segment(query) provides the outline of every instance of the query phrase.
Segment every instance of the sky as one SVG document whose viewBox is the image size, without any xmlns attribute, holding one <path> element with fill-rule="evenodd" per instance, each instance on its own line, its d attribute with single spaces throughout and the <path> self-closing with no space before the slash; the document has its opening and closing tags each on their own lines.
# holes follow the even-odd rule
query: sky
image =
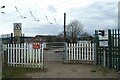
<svg viewBox="0 0 120 80">
<path fill-rule="evenodd" d="M 117 29 L 118 27 L 118 0 L 0 0 L 0 35 L 5 34 L 13 33 L 13 23 L 22 23 L 22 31 L 25 35 L 26 36 L 45 35 L 56 35 L 62 32 L 64 28 L 63 29 L 64 19 L 64 13 L 66 13 L 66 25 L 70 23 L 70 21 L 75 20 L 77 20 L 84 24 L 84 32 L 88 32 L 90 34 L 94 34 L 95 30 L 103 29 Z M 4 8 L 2 7 L 5 6 Z"/>
</svg>

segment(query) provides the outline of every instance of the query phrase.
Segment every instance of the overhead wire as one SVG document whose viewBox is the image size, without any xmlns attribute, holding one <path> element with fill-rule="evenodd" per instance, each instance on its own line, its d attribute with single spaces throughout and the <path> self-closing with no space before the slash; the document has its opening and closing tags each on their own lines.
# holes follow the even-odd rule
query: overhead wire
<svg viewBox="0 0 120 80">
<path fill-rule="evenodd" d="M 53 5 L 60 9 L 63 9 L 64 7 L 64 9 L 68 7 L 69 5 L 73 6 L 72 5 L 76 6 L 76 5 L 81 3 L 79 3 L 80 1 L 79 0 L 73 1 L 75 0 L 71 0 L 69 1 L 70 0 L 66 0 L 59 3 Z M 49 7 L 45 8 L 41 8 L 43 9 L 47 9 Z"/>
<path fill-rule="evenodd" d="M 49 21 L 51 20 L 47 19 L 53 15 L 54 16 L 56 14 L 50 14 L 50 16 L 48 15 L 45 16 L 47 21 L 48 21 L 50 25 L 51 24 L 53 23 Z M 22 15 L 16 6 L 15 7 L 16 11 L 18 12 L 22 19 L 23 18 L 27 18 L 22 16 Z M 64 1 L 60 3 L 58 3 L 56 4 L 60 6 L 61 5 L 58 4 L 63 4 L 64 3 L 64 6 L 61 6 L 61 7 L 61 8 L 65 6 L 66 5 L 68 5 L 64 2 L 66 2 L 68 1 Z M 35 21 L 40 21 L 38 20 L 37 20 L 35 16 L 34 16 L 32 11 L 30 11 L 31 16 L 32 16 Z M 56 18 L 54 18 L 55 23 L 58 25 L 57 20 L 56 22 Z M 38 19 L 44 19 L 44 17 L 40 18 Z M 0 7 L 3 8 L 5 8 L 5 6 Z M 3 14 L 5 13 L 3 12 L 2 12 Z M 61 14 L 60 12 L 59 14 Z M 62 13 L 62 15 L 63 15 L 63 14 Z"/>
<path fill-rule="evenodd" d="M 16 6 L 15 5 L 16 12 L 18 12 L 22 19 L 23 18 L 27 18 L 22 16 L 22 15 Z"/>
<path fill-rule="evenodd" d="M 34 20 L 36 21 L 36 19 L 33 14 L 31 10 L 30 13 Z"/>
<path fill-rule="evenodd" d="M 3 8 L 5 8 L 5 6 L 1 6 L 1 10 Z"/>
<path fill-rule="evenodd" d="M 56 22 L 56 18 L 54 18 L 55 23 L 58 25 L 57 20 Z"/>
<path fill-rule="evenodd" d="M 61 4 L 63 5 L 56 4 L 59 5 L 59 8 L 63 8 L 63 7 L 69 4 L 73 4 L 71 3 L 69 3 L 67 4 L 67 1 L 64 1 L 59 4 Z M 48 18 L 49 16 L 47 14 L 47 18 L 46 16 L 47 21 L 51 24 L 51 23 Z M 57 25 L 58 25 L 55 17 L 54 20 Z M 77 2 L 74 2 L 75 5 L 77 3 L 78 5 L 78 1 L 78 0 L 77 1 Z M 51 18 L 51 15 L 55 16 L 55 14 L 51 14 L 50 16 Z M 63 16 L 63 12 L 62 12 L 58 14 L 61 14 L 62 13 Z M 42 9 L 46 9 L 48 8 L 44 8 Z M 75 0 L 71 0 L 73 1 Z M 62 4 L 64 3 L 64 5 Z"/>
<path fill-rule="evenodd" d="M 50 23 L 48 24 L 52 24 L 49 20 L 47 16 L 45 16 L 47 21 Z"/>
<path fill-rule="evenodd" d="M 9 5 L 15 4 L 16 0 L 13 1 L 9 1 L 9 3 L 7 3 L 8 2 L 7 0 L 3 0 L 1 1 L 1 5 L 4 5 L 0 7 L 2 9 L 6 8 L 6 6 L 9 6 Z M 5 14 L 5 12 L 2 11 L 0 11 L 2 14 Z M 4 1 L 3 3 L 2 1 Z M 7 4 L 6 3 L 7 3 Z"/>
<path fill-rule="evenodd" d="M 1 10 L 5 8 L 5 6 L 1 6 Z M 5 14 L 5 12 L 1 11 L 0 12 L 3 14 Z"/>
<path fill-rule="evenodd" d="M 63 1 L 59 3 L 53 5 L 61 6 L 58 8 L 64 8 L 62 7 L 66 6 L 68 1 L 66 0 L 67 1 Z M 74 3 L 79 3 L 75 1 Z M 9 5 L 13 4 L 11 3 L 9 4 L 7 5 Z M 44 8 L 42 9 L 46 9 L 48 8 Z M 15 0 L 16 2 L 18 1 L 16 0 Z M 75 0 L 71 0 L 73 1 Z M 77 0 L 77 1 L 78 1 L 79 0 Z M 71 1 L 70 0 L 70 2 L 71 2 Z M 69 2 L 69 4 L 70 4 L 70 3 Z"/>
<path fill-rule="evenodd" d="M 50 16 L 48 14 L 47 17 L 45 16 L 48 22 L 49 22 L 49 24 L 52 24 L 52 22 L 50 22 L 49 17 L 51 17 L 51 16 L 56 16 L 56 14 L 50 14 Z M 66 4 L 67 0 L 61 2 L 53 5 L 54 5 Z M 63 15 L 64 13 L 62 12 L 57 13 L 57 15 Z M 48 8 L 42 8 L 42 10 L 41 10 L 43 14 L 44 9 L 48 9 Z M 44 17 L 42 17 L 38 19 L 44 19 Z M 54 20 L 57 25 L 57 21 L 55 19 Z M 61 6 L 62 9 L 63 7 Z M 73 1 L 73 0 L 72 0 Z M 37 4 L 37 3 L 36 3 Z M 37 6 L 37 5 L 36 5 Z M 44 12 L 45 13 L 45 12 Z"/>
</svg>

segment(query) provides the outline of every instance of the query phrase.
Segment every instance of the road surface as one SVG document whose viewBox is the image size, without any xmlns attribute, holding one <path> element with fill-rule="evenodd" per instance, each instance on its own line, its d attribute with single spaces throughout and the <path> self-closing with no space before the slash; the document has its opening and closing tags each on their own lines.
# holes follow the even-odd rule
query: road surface
<svg viewBox="0 0 120 80">
<path fill-rule="evenodd" d="M 93 65 L 83 64 L 64 64 L 61 62 L 46 61 L 45 62 L 45 67 L 46 71 L 45 72 L 41 72 L 31 73 L 26 74 L 26 77 L 31 78 L 117 78 L 117 74 L 115 73 L 110 73 L 112 72 L 106 73 L 104 73 L 98 70 L 95 69 L 97 68 Z M 96 72 L 91 72 L 92 70 L 96 70 Z"/>
</svg>

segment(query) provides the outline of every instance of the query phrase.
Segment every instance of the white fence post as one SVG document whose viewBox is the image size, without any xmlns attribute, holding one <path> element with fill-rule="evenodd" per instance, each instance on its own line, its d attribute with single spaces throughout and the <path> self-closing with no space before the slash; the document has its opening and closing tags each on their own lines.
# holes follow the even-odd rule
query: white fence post
<svg viewBox="0 0 120 80">
<path fill-rule="evenodd" d="M 94 60 L 95 56 L 95 46 L 93 42 L 92 47 L 92 60 Z"/>
<path fill-rule="evenodd" d="M 38 49 L 38 62 L 41 63 L 41 58 L 39 57 L 43 54 L 41 54 L 41 49 Z M 40 65 L 39 66 L 40 68 Z"/>
<path fill-rule="evenodd" d="M 30 65 L 32 62 L 32 44 L 30 44 L 30 49 L 31 47 L 30 52 Z"/>
<path fill-rule="evenodd" d="M 19 61 L 18 64 L 20 64 L 21 61 L 20 60 L 22 60 L 20 59 L 21 58 L 20 53 L 21 53 L 20 44 L 19 44 L 19 52 L 18 52 L 18 55 L 19 55 Z M 21 66 L 19 65 L 19 66 Z"/>
<path fill-rule="evenodd" d="M 79 53 L 79 60 L 83 59 L 82 58 L 82 53 L 81 55 L 82 51 L 82 46 L 79 42 L 78 45 L 79 43 L 79 49 L 78 47 Z"/>
<path fill-rule="evenodd" d="M 72 59 L 71 58 L 71 57 L 70 54 L 71 56 L 70 51 L 70 44 L 69 42 L 68 49 L 68 60 Z"/>
<path fill-rule="evenodd" d="M 77 52 L 76 56 L 77 58 L 75 59 L 79 60 L 78 51 L 79 53 L 79 48 L 78 47 L 79 47 L 77 42 L 76 48 L 77 47 L 77 51 L 75 52 Z"/>
<path fill-rule="evenodd" d="M 10 61 L 9 60 L 9 56 L 10 52 L 9 54 L 10 50 L 9 52 L 10 48 L 9 50 L 9 44 L 7 45 L 8 49 L 8 66 Z"/>
<path fill-rule="evenodd" d="M 23 55 L 23 51 L 24 47 L 23 49 L 23 44 L 21 44 L 21 62 L 23 65 L 23 58 L 24 60 Z M 21 66 L 22 66 L 22 65 L 21 64 Z"/>
<path fill-rule="evenodd" d="M 64 62 L 67 63 L 68 63 L 68 56 L 69 52 L 68 51 L 68 46 L 67 48 L 68 45 L 65 41 L 64 46 L 64 54 L 63 52 Z"/>
<path fill-rule="evenodd" d="M 15 65 L 17 68 L 17 64 L 16 63 L 17 63 L 17 59 L 18 49 L 18 44 L 16 44 L 15 46 L 16 50 L 15 48 Z"/>
<path fill-rule="evenodd" d="M 41 55 L 42 53 L 42 60 L 41 58 L 42 63 L 41 61 L 42 65 L 42 67 L 44 67 L 43 64 L 44 64 L 43 61 L 44 63 L 43 59 L 44 61 L 43 57 L 44 59 L 43 52 L 43 43 L 42 46 L 42 50 Z"/>
<path fill-rule="evenodd" d="M 86 55 L 87 60 L 89 60 L 89 54 L 90 56 L 89 51 L 89 47 L 90 49 L 89 44 L 86 44 L 87 51 L 85 52 L 87 52 Z"/>
<path fill-rule="evenodd" d="M 90 60 L 93 60 L 91 59 L 92 51 L 92 47 L 90 43 Z"/>
<path fill-rule="evenodd" d="M 25 63 L 29 64 L 29 53 L 30 55 L 29 50 L 29 44 L 27 42 L 27 50 L 26 48 L 27 52 L 26 55 L 27 53 L 27 62 Z M 27 67 L 29 66 L 28 64 Z"/>
<path fill-rule="evenodd" d="M 13 63 L 12 61 L 13 65 L 14 67 L 15 65 L 14 66 L 15 62 L 15 44 L 13 44 Z"/>
</svg>

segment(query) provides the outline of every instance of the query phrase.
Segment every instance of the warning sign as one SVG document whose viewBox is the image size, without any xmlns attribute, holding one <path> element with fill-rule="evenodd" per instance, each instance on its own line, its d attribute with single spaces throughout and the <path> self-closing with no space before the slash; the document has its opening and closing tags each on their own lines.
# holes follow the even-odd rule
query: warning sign
<svg viewBox="0 0 120 80">
<path fill-rule="evenodd" d="M 100 46 L 108 46 L 108 41 L 100 41 Z"/>
<path fill-rule="evenodd" d="M 33 44 L 33 49 L 39 49 L 40 48 L 40 44 Z"/>
</svg>

